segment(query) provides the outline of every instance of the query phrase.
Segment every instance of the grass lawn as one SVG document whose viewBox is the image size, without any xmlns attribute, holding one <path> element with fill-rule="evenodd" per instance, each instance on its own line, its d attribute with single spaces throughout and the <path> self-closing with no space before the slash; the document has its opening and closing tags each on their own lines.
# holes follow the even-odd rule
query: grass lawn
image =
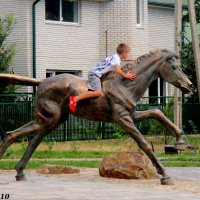
<svg viewBox="0 0 200 200">
<path fill-rule="evenodd" d="M 99 140 L 94 140 L 78 141 L 56 142 L 52 142 L 50 143 L 46 142 L 42 142 L 38 147 L 35 154 L 33 156 L 37 157 L 43 155 L 38 155 L 37 151 L 38 152 L 43 153 L 40 152 L 45 152 L 46 156 L 50 156 L 52 154 L 50 153 L 46 153 L 48 152 L 56 152 L 57 156 L 60 157 L 58 156 L 63 156 L 63 152 L 65 152 L 69 155 L 66 156 L 72 156 L 74 155 L 67 152 L 94 152 L 94 153 L 91 154 L 95 154 L 95 152 L 105 152 L 114 152 L 123 151 L 134 150 L 138 150 L 138 147 L 134 140 L 130 138 L 123 138 L 125 139 L 121 139 Z M 7 151 L 10 156 L 17 157 L 21 157 L 21 156 L 25 150 L 27 145 L 27 142 L 20 142 L 22 143 L 18 143 L 11 145 Z M 165 138 L 162 136 L 146 136 L 145 138 L 149 143 L 152 142 L 154 146 L 155 151 L 158 152 L 164 152 L 164 144 Z M 199 147 L 200 149 L 200 135 L 190 135 L 186 138 L 188 138 L 189 142 L 190 145 Z M 167 139 L 167 143 L 169 144 L 173 144 L 173 137 L 168 136 Z M 56 156 L 54 153 L 53 154 L 52 156 Z M 48 150 L 51 149 L 51 151 Z"/>
<path fill-rule="evenodd" d="M 38 150 L 33 154 L 32 158 L 41 159 L 49 159 L 72 158 L 102 158 L 107 155 L 113 152 L 103 151 L 66 151 L 58 151 L 54 150 L 50 151 L 46 150 Z M 18 149 L 14 151 L 8 151 L 4 154 L 3 159 L 20 159 L 22 156 L 24 152 L 22 149 Z"/>
<path fill-rule="evenodd" d="M 163 153 L 158 153 L 157 155 L 163 164 L 164 166 L 171 167 L 200 167 L 200 155 L 195 153 L 196 152 L 186 152 L 182 153 L 173 155 L 167 155 Z"/>
<path fill-rule="evenodd" d="M 166 156 L 167 155 L 160 156 L 158 157 L 162 160 L 161 161 L 165 167 L 200 167 L 200 155 L 195 154 L 183 153 L 178 155 L 174 155 Z M 31 159 L 26 168 L 32 169 L 41 167 L 42 165 L 47 164 L 51 164 L 60 165 L 77 167 L 81 167 L 98 168 L 100 164 L 101 161 L 97 160 L 90 160 L 92 161 L 86 160 L 57 160 L 45 159 L 35 160 L 33 159 L 32 161 Z M 15 165 L 17 164 L 18 160 L 5 159 L 0 162 L 0 169 L 14 169 Z"/>
<path fill-rule="evenodd" d="M 93 152 L 88 151 L 84 152 L 85 151 L 77 152 L 71 152 L 53 151 L 49 152 L 45 151 L 39 151 L 34 155 L 28 164 L 26 168 L 32 168 L 32 169 L 41 167 L 44 164 L 52 164 L 68 166 L 81 167 L 85 167 L 94 168 L 99 167 L 101 161 L 97 160 L 64 160 L 66 158 L 102 158 L 106 155 L 108 155 L 112 153 L 110 152 Z M 157 155 L 165 167 L 200 167 L 200 155 L 194 153 L 188 152 L 185 153 L 183 153 L 176 155 L 166 155 L 163 153 L 158 153 Z M 5 158 L 0 162 L 0 169 L 14 169 L 15 166 L 19 160 L 18 159 L 22 156 L 17 156 L 17 160 L 12 160 L 14 156 L 12 156 L 8 158 L 3 157 Z M 54 159 L 57 158 L 61 160 L 52 160 L 50 159 Z M 33 159 L 37 158 L 37 160 Z M 114 153 L 113 151 L 112 154 Z"/>
<path fill-rule="evenodd" d="M 183 152 L 179 154 L 167 154 L 167 155 L 163 153 L 158 153 L 157 155 L 160 159 L 162 161 L 177 161 L 184 162 L 182 161 L 187 162 L 200 162 L 200 154 L 196 154 L 195 152 Z"/>
<path fill-rule="evenodd" d="M 65 160 L 63 159 L 78 158 L 102 158 L 112 153 L 112 154 L 121 151 L 125 151 L 130 150 L 137 151 L 138 148 L 135 142 L 131 138 L 125 139 L 106 140 L 94 141 L 77 141 L 65 142 L 57 143 L 59 142 L 49 144 L 47 143 L 41 143 L 38 148 L 32 156 L 32 160 L 28 163 L 27 168 L 38 168 L 44 164 L 52 164 L 69 166 L 82 167 L 98 167 L 101 161 L 89 160 Z M 153 142 L 156 153 L 159 158 L 164 165 L 170 167 L 184 167 L 189 166 L 200 167 L 200 155 L 193 152 L 189 152 L 183 153 L 176 155 L 164 155 L 164 138 L 161 136 L 151 136 L 146 139 Z M 12 144 L 4 155 L 3 160 L 0 161 L 0 169 L 13 169 L 22 156 L 26 148 L 27 144 L 26 142 L 21 142 L 23 143 Z M 200 146 L 200 135 L 196 136 L 188 136 L 191 145 Z M 59 158 L 61 160 L 55 160 Z M 33 160 L 38 159 L 40 160 Z"/>
<path fill-rule="evenodd" d="M 33 161 L 35 160 L 30 160 L 26 167 L 27 169 L 31 169 L 40 168 L 42 165 L 47 164 L 51 164 L 67 166 L 80 167 L 96 168 L 99 167 L 100 161 L 73 161 L 55 160 L 39 160 Z M 6 170 L 10 169 L 14 169 L 16 164 L 19 162 L 15 160 L 4 160 L 0 162 L 0 169 Z"/>
</svg>

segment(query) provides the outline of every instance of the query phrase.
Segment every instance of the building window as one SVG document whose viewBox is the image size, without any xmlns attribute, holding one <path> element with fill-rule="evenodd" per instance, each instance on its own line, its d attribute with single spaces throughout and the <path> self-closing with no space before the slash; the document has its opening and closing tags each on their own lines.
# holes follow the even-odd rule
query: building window
<svg viewBox="0 0 200 200">
<path fill-rule="evenodd" d="M 81 71 L 77 70 L 73 71 L 75 70 L 46 70 L 46 78 L 47 78 L 57 75 L 66 73 L 75 75 L 80 77 L 81 75 Z"/>
<path fill-rule="evenodd" d="M 143 8 L 142 10 L 143 4 L 142 0 L 136 0 L 136 21 L 137 25 L 142 25 L 142 16 Z"/>
<path fill-rule="evenodd" d="M 59 0 L 45 0 L 45 4 L 46 20 L 56 21 L 67 22 L 78 23 L 79 13 L 79 2 L 77 1 Z"/>
<path fill-rule="evenodd" d="M 149 88 L 149 98 L 150 96 L 149 103 L 152 104 L 160 104 L 165 102 L 162 102 L 166 99 L 162 98 L 158 98 L 161 97 L 168 96 L 168 83 L 161 78 L 157 78 L 159 79 L 155 79 L 151 84 Z"/>
</svg>

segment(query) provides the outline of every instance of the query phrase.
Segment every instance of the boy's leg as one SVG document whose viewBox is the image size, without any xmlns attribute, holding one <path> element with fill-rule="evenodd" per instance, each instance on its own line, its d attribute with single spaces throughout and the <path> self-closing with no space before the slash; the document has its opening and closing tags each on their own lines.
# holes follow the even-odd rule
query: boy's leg
<svg viewBox="0 0 200 200">
<path fill-rule="evenodd" d="M 97 97 L 101 95 L 102 93 L 102 91 L 100 90 L 96 90 L 98 91 L 89 91 L 79 95 L 80 96 L 76 96 L 75 99 L 77 102 L 84 99 Z"/>
<path fill-rule="evenodd" d="M 90 72 L 88 74 L 88 88 L 90 91 L 84 93 L 77 96 L 71 96 L 70 99 L 70 108 L 72 112 L 75 112 L 77 103 L 81 100 L 89 98 L 94 98 L 100 96 L 102 94 L 101 87 L 101 82 L 100 78 L 96 75 Z"/>
<path fill-rule="evenodd" d="M 100 96 L 102 93 L 102 91 L 100 90 L 96 91 L 89 91 L 84 93 L 77 96 L 70 96 L 70 110 L 73 112 L 75 112 L 77 103 L 78 103 L 78 101 L 89 98 L 94 98 Z"/>
</svg>

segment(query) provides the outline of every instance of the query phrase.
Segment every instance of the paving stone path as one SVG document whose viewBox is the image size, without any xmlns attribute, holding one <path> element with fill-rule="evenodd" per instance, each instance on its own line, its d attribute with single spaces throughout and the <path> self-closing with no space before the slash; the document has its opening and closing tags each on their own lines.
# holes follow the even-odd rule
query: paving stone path
<svg viewBox="0 0 200 200">
<path fill-rule="evenodd" d="M 26 170 L 27 180 L 22 182 L 15 182 L 15 171 L 13 170 L 6 171 L 0 170 L 0 194 L 9 194 L 9 199 L 16 200 L 87 200 L 158 200 L 172 200 L 176 199 L 187 200 L 200 200 L 200 168 L 169 168 L 167 169 L 174 179 L 175 185 L 171 186 L 164 186 L 160 185 L 159 179 L 151 180 L 124 180 L 103 178 L 98 175 L 98 169 L 94 169 L 82 168 L 80 174 L 66 175 L 42 175 L 37 173 L 36 170 Z"/>
</svg>

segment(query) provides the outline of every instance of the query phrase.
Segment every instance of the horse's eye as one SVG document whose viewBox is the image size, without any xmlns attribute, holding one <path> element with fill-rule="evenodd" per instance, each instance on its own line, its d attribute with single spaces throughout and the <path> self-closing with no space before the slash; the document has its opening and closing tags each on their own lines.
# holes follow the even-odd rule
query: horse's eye
<svg viewBox="0 0 200 200">
<path fill-rule="evenodd" d="M 173 65 L 172 68 L 174 70 L 176 70 L 176 66 Z"/>
</svg>

